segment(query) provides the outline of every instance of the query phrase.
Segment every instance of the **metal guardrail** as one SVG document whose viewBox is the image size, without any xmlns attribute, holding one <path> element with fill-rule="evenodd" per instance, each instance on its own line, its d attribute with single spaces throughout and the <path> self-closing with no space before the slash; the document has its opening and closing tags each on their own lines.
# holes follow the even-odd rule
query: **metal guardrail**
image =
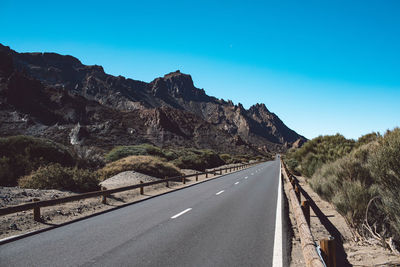
<svg viewBox="0 0 400 267">
<path fill-rule="evenodd" d="M 37 201 L 30 203 L 15 206 L 0 208 L 0 216 L 33 209 L 34 211 L 34 220 L 40 220 L 40 208 L 70 202 L 94 197 L 103 196 L 103 202 L 106 197 L 111 194 L 135 189 L 140 188 L 141 193 L 143 194 L 143 189 L 144 187 L 162 183 L 167 183 L 167 187 L 169 181 L 177 181 L 181 180 L 184 185 L 186 182 L 186 178 L 192 177 L 196 177 L 197 182 L 198 175 L 206 175 L 206 178 L 208 178 L 208 174 L 212 174 L 217 175 L 218 171 L 221 176 L 223 171 L 233 171 L 242 169 L 246 167 L 260 163 L 262 162 L 256 162 L 250 163 L 242 164 L 230 167 L 216 169 L 209 171 L 196 173 L 182 176 L 178 176 L 145 183 L 142 183 L 113 189 L 90 192 L 56 199 L 49 200 Z"/>
</svg>

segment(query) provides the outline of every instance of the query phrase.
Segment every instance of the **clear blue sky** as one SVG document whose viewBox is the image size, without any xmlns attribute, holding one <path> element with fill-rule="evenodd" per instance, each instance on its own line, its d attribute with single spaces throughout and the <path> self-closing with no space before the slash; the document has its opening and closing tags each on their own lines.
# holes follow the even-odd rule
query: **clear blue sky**
<svg viewBox="0 0 400 267">
<path fill-rule="evenodd" d="M 178 69 L 185 73 L 191 74 L 197 87 L 204 88 L 209 95 L 240 102 L 247 108 L 256 103 L 264 103 L 290 127 L 309 138 L 324 134 L 342 133 L 349 138 L 355 138 L 372 131 L 383 131 L 399 126 L 400 114 L 400 1 L 369 0 L 353 1 L 306 1 L 143 1 L 34 1 L 0 0 L 0 42 L 18 51 L 50 51 L 76 56 L 85 64 L 101 64 L 108 73 L 148 81 Z"/>
</svg>

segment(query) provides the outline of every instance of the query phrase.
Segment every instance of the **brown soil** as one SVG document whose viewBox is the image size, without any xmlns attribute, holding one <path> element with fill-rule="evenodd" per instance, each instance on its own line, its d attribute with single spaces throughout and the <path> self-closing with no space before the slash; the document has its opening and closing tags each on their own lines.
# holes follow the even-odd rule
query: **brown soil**
<svg viewBox="0 0 400 267">
<path fill-rule="evenodd" d="M 186 185 L 176 182 L 170 182 L 168 188 L 162 183 L 144 188 L 144 195 L 140 195 L 139 189 L 114 194 L 107 198 L 107 204 L 102 204 L 99 197 L 86 199 L 43 208 L 40 209 L 42 222 L 37 222 L 33 220 L 33 211 L 25 211 L 7 215 L 0 217 L 0 240 L 38 230 L 55 226 L 81 218 L 89 216 L 127 204 L 181 188 L 221 176 L 209 174 L 207 179 L 204 175 L 200 175 L 197 183 L 195 177 L 187 178 Z M 44 200 L 59 198 L 76 194 L 74 193 L 65 191 L 51 190 L 23 189 L 18 187 L 0 187 L 0 207 L 7 207 L 32 202 L 35 197 Z M 139 173 L 130 171 L 121 173 L 102 182 L 101 185 L 109 189 L 130 185 L 137 184 L 141 181 L 146 182 L 154 181 L 159 179 Z M 186 174 L 194 173 L 196 171 L 190 170 L 181 170 Z M 220 167 L 229 167 L 230 165 Z"/>
<path fill-rule="evenodd" d="M 333 236 L 337 242 L 337 266 L 400 266 L 400 257 L 395 255 L 390 251 L 380 246 L 376 246 L 359 241 L 357 242 L 352 230 L 347 223 L 343 216 L 339 214 L 331 204 L 321 199 L 311 188 L 303 177 L 297 177 L 303 190 L 302 199 L 306 196 L 310 203 L 311 209 L 310 213 L 311 231 L 317 244 L 319 244 L 319 240 Z M 290 266 L 305 266 L 299 237 L 295 219 L 289 204 L 289 215 L 293 230 L 291 257 Z M 285 190 L 287 196 L 288 190 L 291 185 L 285 181 Z"/>
</svg>

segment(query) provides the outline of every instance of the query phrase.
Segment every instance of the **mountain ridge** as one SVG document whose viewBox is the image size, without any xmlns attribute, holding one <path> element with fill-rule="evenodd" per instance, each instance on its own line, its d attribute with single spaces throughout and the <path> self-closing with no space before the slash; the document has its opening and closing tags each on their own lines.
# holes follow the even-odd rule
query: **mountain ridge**
<svg viewBox="0 0 400 267">
<path fill-rule="evenodd" d="M 47 125 L 45 131 L 36 130 L 32 135 L 41 135 L 55 125 L 63 125 L 71 130 L 79 123 L 80 127 L 86 127 L 88 133 L 93 132 L 96 124 L 104 124 L 99 114 L 108 113 L 108 117 L 103 115 L 105 119 L 117 121 L 123 126 L 123 118 L 138 116 L 142 119 L 130 118 L 138 123 L 135 132 L 139 137 L 126 143 L 149 142 L 159 145 L 181 145 L 215 149 L 225 151 L 221 146 L 228 145 L 230 151 L 244 151 L 249 149 L 254 151 L 275 152 L 283 151 L 294 145 L 300 145 L 307 139 L 287 127 L 276 114 L 270 112 L 264 104 L 255 104 L 246 110 L 241 104 L 235 105 L 230 101 L 226 101 L 206 94 L 205 90 L 196 88 L 190 75 L 179 71 L 171 72 L 148 83 L 119 76 L 113 76 L 105 73 L 103 67 L 96 65 L 83 65 L 79 59 L 72 56 L 53 53 L 20 53 L 0 44 L 0 90 L 2 97 L 1 104 L 3 115 L 6 113 L 4 107 L 8 107 L 11 112 L 21 112 L 21 116 L 31 117 L 31 122 L 40 120 L 40 124 Z M 201 129 L 200 125 L 207 128 L 209 132 L 196 135 L 184 134 L 189 130 Z M 223 136 L 231 145 L 221 141 L 221 145 L 211 144 L 216 136 Z M 12 131 L 0 127 L 0 134 L 7 135 Z M 32 131 L 20 129 L 19 133 L 32 134 Z M 28 96 L 32 101 L 24 101 L 22 96 Z M 185 128 L 178 122 L 185 122 Z M 39 129 L 39 123 L 33 123 Z M 90 143 L 87 137 L 85 143 Z M 22 100 L 18 103 L 19 95 Z M 10 123 L 16 127 L 17 123 Z M 125 136 L 121 131 L 121 137 Z"/>
</svg>

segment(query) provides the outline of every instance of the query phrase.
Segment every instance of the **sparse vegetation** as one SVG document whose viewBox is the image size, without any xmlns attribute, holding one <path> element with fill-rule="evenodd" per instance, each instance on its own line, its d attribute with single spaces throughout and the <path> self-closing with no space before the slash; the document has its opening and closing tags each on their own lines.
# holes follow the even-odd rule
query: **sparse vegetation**
<svg viewBox="0 0 400 267">
<path fill-rule="evenodd" d="M 193 169 L 201 171 L 206 170 L 204 169 L 220 166 L 226 163 L 217 153 L 211 150 L 204 150 L 189 148 L 161 148 L 148 144 L 140 144 L 142 145 L 126 146 L 120 146 L 113 149 L 105 156 L 107 161 L 112 162 L 126 157 L 135 155 L 150 156 L 158 157 L 170 161 L 179 168 L 186 169 Z M 230 162 L 241 162 L 236 158 L 234 158 L 227 154 L 224 155 L 229 156 Z"/>
<path fill-rule="evenodd" d="M 354 142 L 345 139 L 339 135 L 331 137 L 319 137 L 310 141 L 301 148 L 287 154 L 285 159 L 288 167 L 297 171 L 309 178 L 308 180 L 313 189 L 323 198 L 333 203 L 337 210 L 346 217 L 349 222 L 363 235 L 371 236 L 372 231 L 375 239 L 378 236 L 382 238 L 382 243 L 388 243 L 389 236 L 400 243 L 400 196 L 399 192 L 400 184 L 400 129 L 396 128 L 392 131 L 388 131 L 383 137 L 376 133 L 367 134 Z M 366 220 L 366 213 L 369 219 Z"/>
<path fill-rule="evenodd" d="M 30 173 L 40 167 L 52 163 L 58 163 L 64 166 L 74 166 L 76 161 L 73 155 L 66 147 L 46 139 L 37 138 L 26 136 L 11 136 L 13 137 L 0 138 L 0 186 L 15 186 L 19 177 Z"/>
<path fill-rule="evenodd" d="M 351 224 L 356 227 L 360 227 L 364 219 L 366 208 L 370 199 L 376 196 L 378 190 L 375 179 L 373 178 L 369 169 L 369 161 L 373 150 L 377 147 L 377 143 L 371 143 L 362 146 L 349 154 L 333 162 L 325 164 L 321 168 L 317 170 L 309 181 L 312 188 L 324 199 L 333 203 L 339 212 L 344 215 Z"/>
<path fill-rule="evenodd" d="M 191 150 L 182 151 L 180 156 L 172 162 L 178 167 L 181 168 L 198 170 L 199 171 L 203 171 L 208 168 L 212 168 L 220 166 L 225 164 L 218 154 L 211 150 L 201 150 L 189 149 Z"/>
<path fill-rule="evenodd" d="M 160 158 L 152 156 L 129 156 L 113 162 L 109 163 L 104 167 L 97 172 L 100 180 L 104 180 L 121 172 L 126 171 L 131 171 L 133 170 L 141 173 L 160 178 L 168 177 L 172 177 L 181 175 L 181 174 L 178 168 L 172 164 L 167 162 Z"/>
<path fill-rule="evenodd" d="M 147 155 L 160 157 L 167 158 L 166 154 L 158 147 L 148 144 L 139 144 L 141 145 L 127 146 L 120 146 L 113 148 L 110 152 L 105 155 L 105 159 L 109 162 L 117 161 L 117 160 L 130 156 L 137 155 L 135 156 L 142 155 Z"/>
<path fill-rule="evenodd" d="M 179 169 L 194 169 L 199 171 L 220 166 L 226 164 L 245 162 L 257 158 L 253 156 L 224 154 L 220 155 L 212 150 L 187 148 L 160 148 L 150 144 L 145 144 L 130 146 L 123 146 L 115 147 L 104 156 L 108 164 L 104 166 L 102 151 L 91 147 L 67 147 L 49 140 L 25 136 L 14 136 L 0 139 L 0 186 L 13 186 L 18 185 L 26 188 L 70 190 L 77 192 L 84 192 L 98 189 L 97 178 L 103 180 L 124 171 L 132 170 L 160 178 L 177 176 L 181 174 Z"/>
<path fill-rule="evenodd" d="M 41 167 L 35 171 L 30 174 L 20 178 L 18 181 L 18 185 L 24 188 L 45 189 L 49 189 L 66 190 L 76 192 L 86 192 L 99 190 L 98 180 L 96 174 L 88 170 L 81 169 L 68 167 L 64 167 L 57 163 L 53 163 L 46 166 Z"/>
<path fill-rule="evenodd" d="M 290 151 L 286 157 L 286 158 L 290 159 L 290 163 L 288 165 L 291 169 L 304 175 L 310 178 L 318 168 L 322 167 L 322 165 L 326 163 L 331 162 L 344 156 L 351 152 L 355 146 L 356 141 L 347 139 L 343 135 L 338 134 L 331 136 L 320 136 L 311 140 L 306 143 L 299 149 Z"/>
<path fill-rule="evenodd" d="M 371 171 L 373 176 L 376 179 L 379 186 L 379 194 L 381 198 L 383 213 L 386 214 L 389 220 L 391 232 L 395 232 L 396 234 L 395 239 L 400 241 L 400 165 L 400 129 L 397 128 L 392 131 L 388 131 L 383 138 L 379 139 L 379 147 L 374 152 L 370 162 Z"/>
</svg>

